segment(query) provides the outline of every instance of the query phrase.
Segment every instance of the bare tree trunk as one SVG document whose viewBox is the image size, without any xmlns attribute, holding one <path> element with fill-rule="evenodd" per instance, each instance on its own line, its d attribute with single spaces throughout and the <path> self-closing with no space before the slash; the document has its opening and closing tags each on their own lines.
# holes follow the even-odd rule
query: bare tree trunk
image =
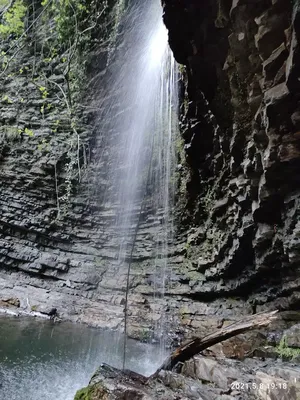
<svg viewBox="0 0 300 400">
<path fill-rule="evenodd" d="M 138 373 L 124 369 L 122 371 L 106 365 L 109 369 L 114 370 L 118 377 L 118 379 L 123 379 L 123 378 L 138 382 L 142 384 L 147 384 L 151 379 L 155 379 L 161 370 L 171 370 L 178 363 L 187 361 L 197 354 L 213 345 L 240 334 L 269 325 L 272 321 L 276 319 L 278 315 L 274 315 L 279 311 L 273 311 L 271 312 L 255 314 L 235 322 L 208 335 L 203 338 L 196 338 L 181 346 L 174 351 L 157 370 L 156 372 L 149 377 L 146 377 Z"/>
<path fill-rule="evenodd" d="M 165 361 L 162 365 L 150 378 L 156 377 L 161 370 L 170 370 L 179 362 L 184 362 L 190 359 L 197 354 L 211 346 L 242 333 L 269 325 L 278 316 L 274 315 L 279 311 L 273 311 L 266 313 L 260 313 L 247 317 L 244 319 L 233 323 L 217 331 L 202 338 L 196 338 L 176 349 Z"/>
</svg>

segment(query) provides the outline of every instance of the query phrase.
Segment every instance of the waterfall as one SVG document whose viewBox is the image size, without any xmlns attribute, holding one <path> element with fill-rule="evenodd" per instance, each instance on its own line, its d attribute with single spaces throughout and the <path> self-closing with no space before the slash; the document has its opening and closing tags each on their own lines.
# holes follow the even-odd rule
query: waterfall
<svg viewBox="0 0 300 400">
<path fill-rule="evenodd" d="M 106 91 L 105 100 L 101 105 L 103 111 L 98 123 L 98 129 L 101 135 L 102 149 L 115 149 L 110 153 L 106 150 L 102 151 L 100 164 L 105 168 L 105 179 L 110 185 L 102 196 L 103 204 L 115 210 L 114 238 L 117 251 L 115 268 L 111 275 L 118 275 L 120 271 L 130 269 L 131 262 L 137 251 L 136 245 L 139 240 L 139 230 L 141 225 L 150 224 L 155 228 L 153 243 L 143 250 L 151 260 L 151 273 L 153 277 L 153 295 L 160 298 L 164 296 L 166 283 L 170 275 L 168 264 L 169 245 L 172 240 L 173 225 L 172 218 L 174 183 L 174 165 L 175 161 L 174 146 L 178 122 L 177 109 L 177 66 L 168 45 L 168 34 L 162 19 L 162 8 L 159 0 L 140 1 L 130 6 L 121 22 L 120 40 L 109 68 L 109 80 Z M 162 348 L 164 347 L 164 332 L 166 319 L 163 312 L 156 328 Z M 134 277 L 129 271 L 128 281 L 120 284 L 130 290 Z M 144 245 L 139 242 L 139 249 Z"/>
</svg>

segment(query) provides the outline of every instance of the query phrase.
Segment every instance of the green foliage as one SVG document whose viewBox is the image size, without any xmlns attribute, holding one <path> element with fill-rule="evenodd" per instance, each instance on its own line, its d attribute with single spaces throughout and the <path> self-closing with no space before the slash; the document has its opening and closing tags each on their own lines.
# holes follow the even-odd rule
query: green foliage
<svg viewBox="0 0 300 400">
<path fill-rule="evenodd" d="M 115 22 L 111 21 L 116 18 L 117 11 L 114 8 L 114 3 L 108 0 L 97 1 L 75 0 L 42 0 L 41 5 L 47 9 L 47 15 L 46 20 L 50 20 L 55 22 L 56 42 L 58 49 L 57 55 L 60 51 L 61 47 L 65 50 L 75 43 L 76 48 L 81 52 L 88 49 L 92 44 L 93 39 L 97 37 L 97 43 L 108 39 L 108 32 L 112 32 L 113 28 L 110 24 Z M 64 62 L 68 62 L 68 57 L 63 56 Z M 123 0 L 119 0 L 117 4 L 125 2 Z M 53 43 L 49 44 L 53 46 Z"/>
<path fill-rule="evenodd" d="M 147 342 L 151 339 L 152 333 L 149 329 L 145 328 L 142 328 L 139 333 L 138 336 L 139 340 L 141 340 L 143 342 Z"/>
<path fill-rule="evenodd" d="M 0 0 L 0 10 L 9 5 L 9 0 Z"/>
<path fill-rule="evenodd" d="M 287 343 L 286 336 L 284 335 L 281 340 L 279 344 L 276 348 L 276 352 L 278 353 L 281 358 L 285 358 L 292 359 L 298 356 L 300 356 L 300 348 L 295 348 L 289 347 Z"/>
<path fill-rule="evenodd" d="M 84 0 L 77 0 L 73 1 L 69 0 L 58 0 L 53 2 L 51 7 L 51 11 L 53 14 L 59 41 L 62 44 L 68 45 L 76 40 L 76 35 L 83 29 L 84 21 L 87 19 L 89 11 Z M 49 0 L 45 0 L 41 3 L 44 7 L 48 4 Z"/>
<path fill-rule="evenodd" d="M 47 87 L 41 86 L 40 85 L 39 89 L 42 95 L 42 98 L 45 99 L 46 99 L 49 93 L 48 92 L 46 88 Z"/>
<path fill-rule="evenodd" d="M 185 244 L 185 248 L 187 252 L 191 247 L 190 241 L 189 243 L 188 240 Z"/>
<path fill-rule="evenodd" d="M 69 122 L 68 128 L 73 131 L 73 135 L 67 143 L 68 149 L 66 161 L 62 167 L 66 177 L 63 182 L 59 182 L 56 189 L 58 208 L 63 214 L 68 212 L 69 201 L 75 182 L 81 178 L 80 149 L 81 144 L 79 132 L 81 124 L 77 117 L 79 98 L 86 83 L 85 76 L 85 64 L 89 62 L 86 53 L 95 46 L 106 48 L 113 41 L 112 37 L 117 35 L 119 22 L 126 2 L 125 0 L 102 0 L 98 1 L 74 0 L 41 0 L 41 9 L 32 12 L 33 3 L 28 3 L 23 0 L 0 0 L 0 11 L 3 4 L 0 28 L 0 40 L 5 39 L 4 51 L 0 52 L 0 68 L 2 75 L 9 79 L 16 77 L 17 92 L 1 93 L 2 104 L 15 104 L 23 111 L 24 107 L 28 101 L 22 87 L 22 82 L 26 79 L 35 85 L 37 93 L 42 100 L 38 102 L 42 119 L 47 114 L 51 117 L 44 122 L 52 129 L 52 134 L 67 127 Z M 6 141 L 14 141 L 29 140 L 35 133 L 30 129 L 24 127 L 24 123 L 17 116 L 16 123 L 13 129 L 0 127 L 0 136 Z M 20 64 L 20 58 L 16 56 L 18 49 L 30 43 L 31 48 L 34 53 L 34 63 L 29 66 Z M 37 150 L 41 152 L 53 152 L 51 137 L 42 140 L 37 137 Z M 57 84 L 50 78 L 56 66 L 64 79 Z M 53 95 L 58 86 L 63 94 L 58 95 L 60 102 L 54 102 Z M 67 113 L 69 121 L 59 121 L 60 113 Z M 19 37 L 8 49 L 6 42 Z M 28 38 L 25 33 L 24 26 L 29 33 Z"/>
<path fill-rule="evenodd" d="M 25 135 L 26 135 L 30 137 L 33 137 L 34 136 L 34 132 L 31 130 L 27 128 L 26 127 L 24 131 Z"/>
<path fill-rule="evenodd" d="M 186 72 L 186 66 L 182 64 L 178 64 L 180 65 L 177 67 L 179 67 L 179 71 L 181 74 L 185 74 Z"/>
<path fill-rule="evenodd" d="M 8 58 L 5 52 L 3 51 L 1 51 L 0 56 L 1 57 L 0 60 L 2 68 L 3 69 L 5 69 L 7 65 L 8 61 Z"/>
<path fill-rule="evenodd" d="M 0 35 L 5 38 L 11 34 L 14 34 L 18 36 L 22 34 L 24 30 L 24 20 L 25 14 L 27 9 L 22 0 L 16 0 L 10 8 L 4 13 L 3 18 L 3 24 L 0 24 Z"/>
<path fill-rule="evenodd" d="M 39 143 L 37 147 L 40 152 L 49 152 L 50 150 L 50 145 L 47 141 L 46 139 L 42 139 L 41 143 Z"/>
<path fill-rule="evenodd" d="M 54 123 L 53 128 L 52 126 L 52 131 L 53 133 L 57 133 L 58 128 L 60 124 L 60 120 L 58 118 Z"/>
<path fill-rule="evenodd" d="M 12 104 L 13 102 L 9 97 L 8 95 L 4 95 L 2 98 L 2 102 L 9 104 Z"/>
</svg>

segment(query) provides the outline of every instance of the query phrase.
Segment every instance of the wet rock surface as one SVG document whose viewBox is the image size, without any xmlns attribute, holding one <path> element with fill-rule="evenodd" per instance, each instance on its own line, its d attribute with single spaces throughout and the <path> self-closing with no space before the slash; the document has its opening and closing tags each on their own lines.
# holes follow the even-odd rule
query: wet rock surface
<svg viewBox="0 0 300 400">
<path fill-rule="evenodd" d="M 155 272 L 165 260 L 154 260 L 153 251 L 161 224 L 162 215 L 153 215 L 151 204 L 147 204 L 140 227 L 132 267 L 132 282 L 129 299 L 129 335 L 146 339 L 159 324 L 162 309 L 173 337 L 205 334 L 242 316 L 267 309 L 298 310 L 300 302 L 299 287 L 300 234 L 299 215 L 299 138 L 300 120 L 298 106 L 299 36 L 299 2 L 268 1 L 234 2 L 210 0 L 205 6 L 194 0 L 185 2 L 164 0 L 164 19 L 170 34 L 170 44 L 178 61 L 186 66 L 186 70 L 181 69 L 181 137 L 179 144 L 177 207 L 178 211 L 176 239 L 169 248 L 169 263 L 172 270 L 172 279 L 166 278 L 165 298 L 153 297 L 157 287 Z M 2 76 L 0 167 L 0 300 L 18 299 L 20 309 L 43 313 L 55 308 L 60 317 L 108 328 L 122 328 L 127 268 L 121 269 L 117 259 L 117 245 L 112 227 L 117 217 L 115 203 L 104 201 L 104 193 L 110 190 L 106 172 L 107 151 L 114 151 L 115 136 L 110 131 L 104 142 L 95 125 L 98 103 L 81 104 L 78 110 L 78 129 L 82 144 L 80 152 L 81 182 L 75 166 L 72 176 L 73 188 L 67 199 L 67 171 L 72 131 L 64 103 L 55 84 L 50 87 L 46 107 L 40 113 L 45 101 L 36 85 L 44 85 L 45 81 L 29 81 L 34 61 L 29 46 L 25 46 L 15 61 L 24 67 L 16 76 Z M 105 77 L 107 53 L 98 51 L 91 53 L 88 60 L 90 76 Z M 47 78 L 65 87 L 63 62 L 54 58 L 47 67 Z M 235 339 L 235 346 L 223 346 L 230 356 L 238 357 L 252 351 L 248 341 Z M 283 331 L 299 321 L 295 315 L 283 320 L 271 331 L 280 338 Z M 252 336 L 253 342 L 257 348 L 257 337 Z M 100 152 L 105 155 L 99 164 Z M 93 79 L 92 92 L 96 85 Z M 138 220 L 138 206 L 135 211 Z"/>
<path fill-rule="evenodd" d="M 109 367 L 101 367 L 88 388 L 78 393 L 76 399 L 202 399 L 206 400 L 257 399 L 299 399 L 299 365 L 292 349 L 282 353 L 288 364 L 277 359 L 280 343 L 299 350 L 300 262 L 300 137 L 299 86 L 300 57 L 299 38 L 300 3 L 280 0 L 210 0 L 204 3 L 197 0 L 163 0 L 164 20 L 169 31 L 170 45 L 178 62 L 187 67 L 181 69 L 181 137 L 178 141 L 177 233 L 169 249 L 169 263 L 173 273 L 166 278 L 165 298 L 153 297 L 158 285 L 154 270 L 161 268 L 164 260 L 157 261 L 153 254 L 162 219 L 148 203 L 142 215 L 131 271 L 128 335 L 145 340 L 151 339 L 164 310 L 164 322 L 171 341 L 180 337 L 202 336 L 244 316 L 265 310 L 279 309 L 281 318 L 268 329 L 241 335 L 213 347 L 181 366 L 182 373 L 161 372 L 159 378 L 145 385 L 125 379 Z M 23 311 L 53 316 L 55 310 L 59 317 L 106 328 L 122 329 L 127 269 L 121 267 L 117 258 L 118 246 L 112 227 L 118 216 L 115 201 L 107 202 L 104 193 L 111 192 L 106 167 L 117 135 L 106 129 L 104 142 L 96 124 L 99 102 L 78 105 L 79 156 L 74 160 L 74 137 L 65 104 L 55 83 L 49 86 L 46 102 L 40 90 L 47 83 L 34 71 L 35 57 L 28 42 L 14 60 L 22 67 L 16 76 L 1 76 L 0 181 L 0 307 L 18 314 Z M 89 58 L 90 77 L 106 75 L 107 52 L 93 52 Z M 47 79 L 66 88 L 63 61 L 55 57 L 47 67 Z M 136 222 L 140 216 L 138 204 L 134 211 Z M 0 49 L 7 50 L 10 44 L 3 42 Z M 98 82 L 92 79 L 92 92 Z"/>
<path fill-rule="evenodd" d="M 81 88 L 82 92 L 75 97 L 71 119 L 62 92 L 68 93 L 68 81 L 66 60 L 59 53 L 46 59 L 40 37 L 36 32 L 31 32 L 32 37 L 25 40 L 12 62 L 0 77 L 1 96 L 0 136 L 0 307 L 7 308 L 7 299 L 17 298 L 19 309 L 12 312 L 36 312 L 49 315 L 55 308 L 59 317 L 105 328 L 122 328 L 123 322 L 128 259 L 122 264 L 118 258 L 120 245 L 115 226 L 120 214 L 113 185 L 108 178 L 108 171 L 116 168 L 112 161 L 118 159 L 116 144 L 119 132 L 111 132 L 107 126 L 99 128 L 101 120 L 111 104 L 107 87 L 107 48 L 89 53 L 84 68 L 77 65 L 73 72 L 83 80 Z M 140 204 L 134 204 L 132 225 L 129 234 L 133 235 L 136 222 L 141 219 L 132 262 L 129 333 L 146 339 L 153 328 L 158 325 L 165 302 L 158 297 L 154 302 L 153 293 L 162 289 L 155 273 L 165 262 L 164 256 L 156 260 L 155 249 L 163 228 L 163 214 L 148 201 L 140 217 Z M 10 42 L 3 40 L 0 46 L 7 58 L 10 54 Z M 78 136 L 74 134 L 74 119 Z M 31 46 L 36 42 L 36 50 Z"/>
<path fill-rule="evenodd" d="M 182 373 L 161 371 L 156 379 L 151 379 L 145 383 L 135 377 L 129 376 L 106 365 L 101 365 L 91 380 L 88 387 L 78 391 L 75 400 L 90 399 L 96 400 L 104 399 L 108 400 L 135 399 L 161 399 L 180 400 L 184 399 L 223 400 L 269 399 L 298 400 L 300 392 L 300 370 L 298 365 L 288 366 L 282 362 L 275 363 L 268 361 L 263 362 L 255 359 L 246 359 L 243 363 L 226 359 L 214 359 L 198 356 L 182 365 Z"/>
<path fill-rule="evenodd" d="M 178 284 L 174 284 L 173 293 L 180 290 L 187 299 L 183 320 L 195 325 L 200 317 L 201 301 L 206 302 L 207 307 L 204 313 L 210 314 L 217 323 L 216 315 L 237 313 L 242 314 L 270 309 L 299 310 L 299 208 L 300 144 L 298 111 L 299 107 L 299 83 L 296 78 L 299 74 L 299 2 L 269 1 L 235 1 L 211 0 L 203 4 L 195 0 L 184 1 L 163 0 L 164 20 L 169 31 L 170 44 L 177 61 L 185 65 L 181 70 L 182 80 L 181 130 L 184 149 L 181 153 L 179 175 L 178 218 L 185 247 L 184 262 L 174 270 L 178 275 Z"/>
<path fill-rule="evenodd" d="M 286 342 L 289 347 L 291 347 L 300 348 L 300 324 L 296 324 L 289 329 L 285 331 L 284 332 L 283 334 L 286 339 Z"/>
</svg>

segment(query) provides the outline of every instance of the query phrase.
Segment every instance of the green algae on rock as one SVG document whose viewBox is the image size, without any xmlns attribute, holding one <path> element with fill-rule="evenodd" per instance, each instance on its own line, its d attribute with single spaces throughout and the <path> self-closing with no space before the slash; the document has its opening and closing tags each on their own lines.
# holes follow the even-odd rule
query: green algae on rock
<svg viewBox="0 0 300 400">
<path fill-rule="evenodd" d="M 75 396 L 74 400 L 97 400 L 99 399 L 104 400 L 108 399 L 108 391 L 100 382 L 91 386 L 78 390 Z"/>
</svg>

